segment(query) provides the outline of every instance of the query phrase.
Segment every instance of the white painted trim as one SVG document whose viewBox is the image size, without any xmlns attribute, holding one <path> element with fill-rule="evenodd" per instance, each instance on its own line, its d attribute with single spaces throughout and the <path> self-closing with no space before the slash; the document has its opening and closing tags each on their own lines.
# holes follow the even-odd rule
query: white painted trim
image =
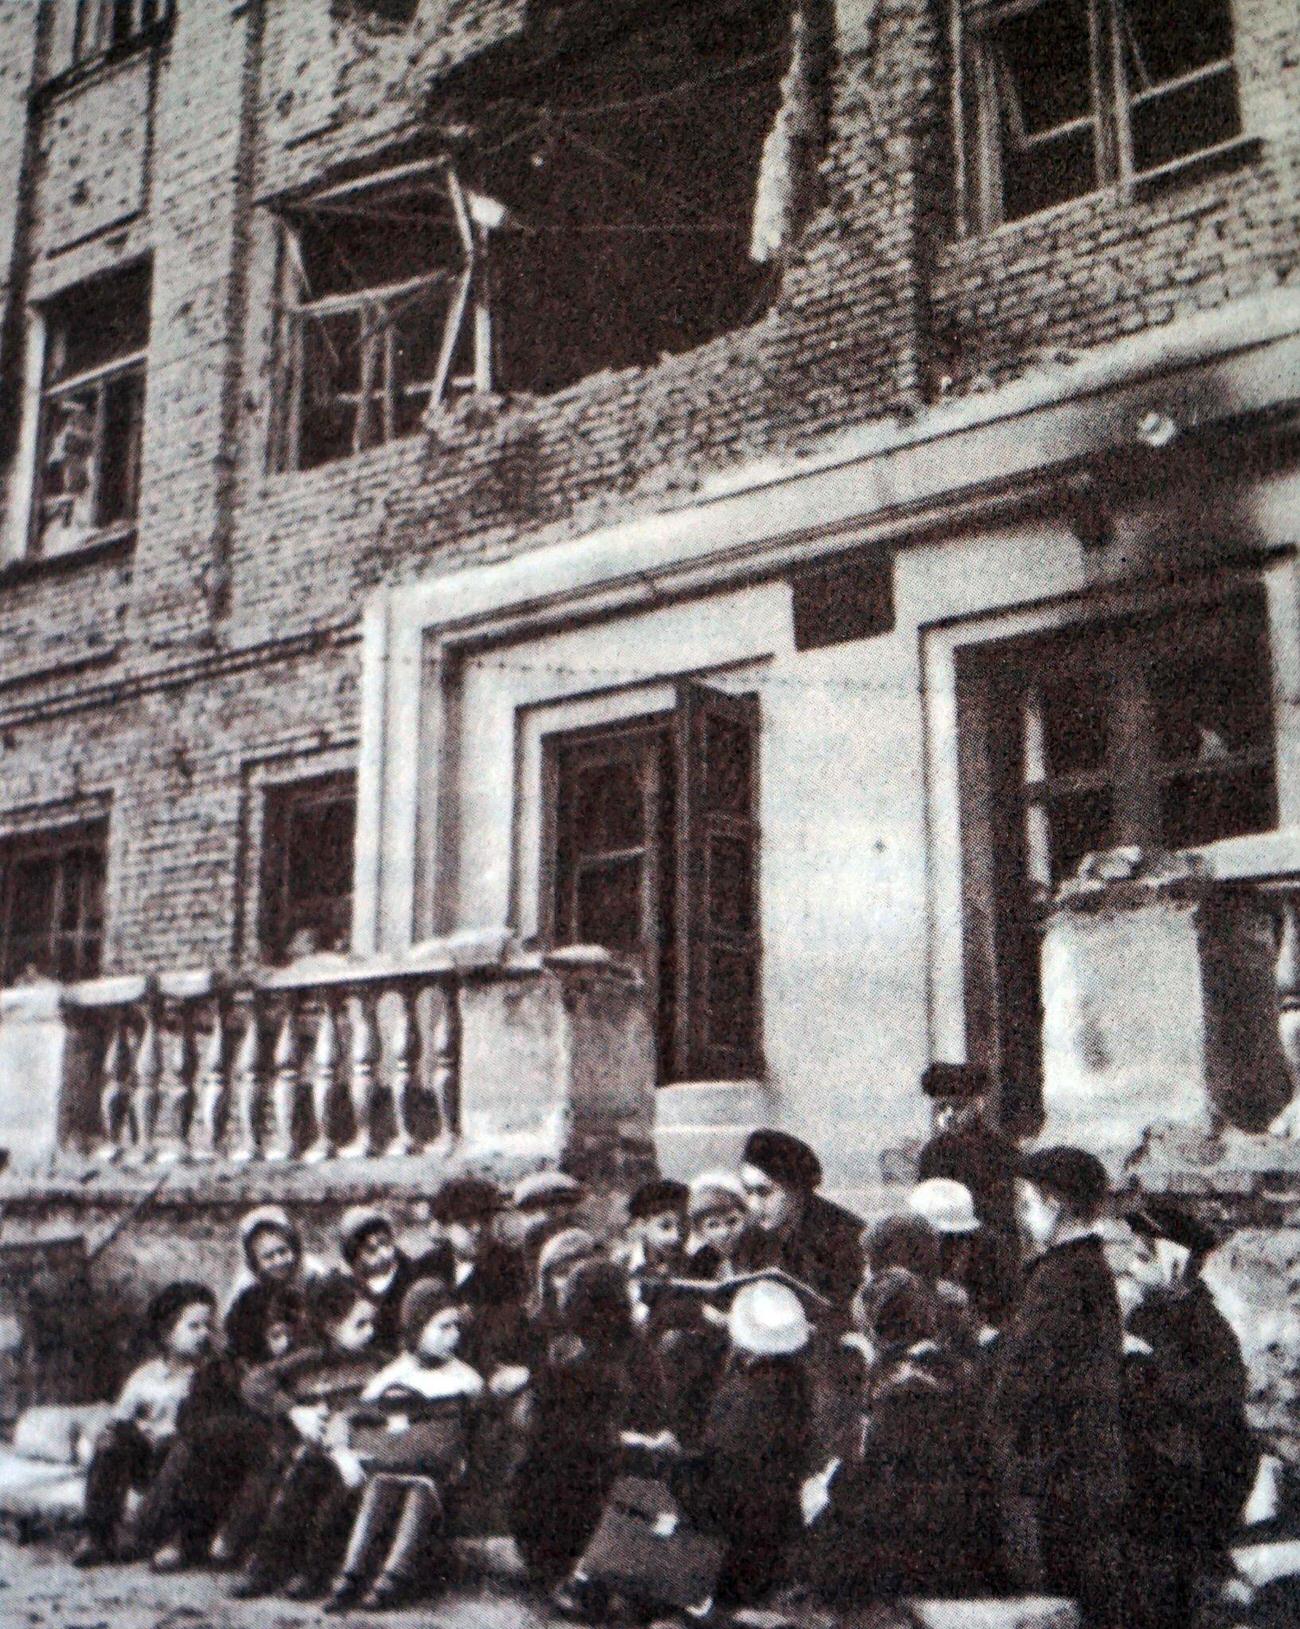
<svg viewBox="0 0 1300 1629">
<path fill-rule="evenodd" d="M 1038 369 L 1024 380 L 929 411 L 907 426 L 880 423 L 837 439 L 819 461 L 754 466 L 707 486 L 688 506 L 526 550 L 505 561 L 438 574 L 408 586 L 381 590 L 368 608 L 363 649 L 362 740 L 354 940 L 357 950 L 396 950 L 446 925 L 447 900 L 431 897 L 455 842 L 453 797 L 459 724 L 458 664 L 471 651 L 587 619 L 602 619 L 780 571 L 804 559 L 869 542 L 890 542 L 982 524 L 1005 509 L 1043 503 L 1089 459 L 1132 441 L 1142 414 L 1157 410 L 1185 429 L 1294 402 L 1300 371 L 1300 292 L 1287 289 L 1092 351 L 1077 363 Z"/>
<path fill-rule="evenodd" d="M 16 454 L 10 473 L 6 525 L 0 543 L 0 563 L 22 559 L 30 552 L 37 465 L 47 329 L 47 322 L 42 308 L 28 305 L 24 349 L 20 432 Z"/>
</svg>

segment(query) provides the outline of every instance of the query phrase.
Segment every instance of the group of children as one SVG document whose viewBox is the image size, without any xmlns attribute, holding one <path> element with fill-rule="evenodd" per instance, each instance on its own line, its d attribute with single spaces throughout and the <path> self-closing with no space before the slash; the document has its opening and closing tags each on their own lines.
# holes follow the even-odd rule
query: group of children
<svg viewBox="0 0 1300 1629">
<path fill-rule="evenodd" d="M 434 1198 L 429 1248 L 410 1256 L 383 1211 L 359 1207 L 343 1217 L 334 1266 L 312 1262 L 283 1210 L 259 1208 L 241 1226 L 244 1269 L 218 1335 L 215 1296 L 199 1283 L 172 1284 L 155 1297 L 147 1321 L 157 1352 L 129 1377 L 89 1468 L 83 1562 L 146 1555 L 159 1570 L 203 1563 L 239 1568 L 232 1593 L 323 1600 L 325 1611 L 383 1607 L 435 1590 L 448 1578 L 453 1531 L 503 1529 L 566 1616 L 600 1622 L 615 1596 L 652 1612 L 670 1604 L 691 1617 L 792 1592 L 833 1608 L 896 1595 L 1062 1594 L 1078 1599 L 1090 1624 L 1158 1629 L 1190 1623 L 1196 1589 L 1224 1565 L 1227 1537 L 1249 1491 L 1257 1460 L 1244 1412 L 1246 1377 L 1237 1343 L 1198 1275 L 1214 1236 L 1173 1204 L 1150 1202 L 1117 1218 L 1101 1163 L 1068 1146 L 1015 1156 L 996 1182 L 925 1174 L 900 1212 L 870 1227 L 822 1196 L 815 1152 L 783 1131 L 751 1134 L 738 1172 L 648 1183 L 631 1195 L 625 1229 L 612 1241 L 581 1222 L 595 1208 L 574 1181 L 555 1172 L 526 1178 L 508 1203 L 490 1182 L 457 1177 Z M 699 1600 L 675 1600 L 664 1579 L 700 1571 Z"/>
</svg>

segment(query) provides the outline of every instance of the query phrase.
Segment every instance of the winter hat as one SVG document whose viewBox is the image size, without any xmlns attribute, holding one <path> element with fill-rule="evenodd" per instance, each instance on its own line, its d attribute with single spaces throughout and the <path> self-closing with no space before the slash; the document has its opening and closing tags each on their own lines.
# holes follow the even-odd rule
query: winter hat
<svg viewBox="0 0 1300 1629">
<path fill-rule="evenodd" d="M 544 1282 L 550 1274 L 583 1259 L 596 1256 L 599 1252 L 599 1246 L 595 1236 L 586 1229 L 575 1227 L 565 1229 L 548 1239 L 539 1253 L 537 1268 L 540 1282 Z"/>
<path fill-rule="evenodd" d="M 1176 1203 L 1168 1199 L 1153 1197 L 1145 1199 L 1138 1205 L 1124 1212 L 1124 1219 L 1134 1232 L 1152 1240 L 1166 1240 L 1186 1250 L 1194 1261 L 1199 1261 L 1217 1246 L 1219 1240 L 1213 1230 Z"/>
<path fill-rule="evenodd" d="M 444 1281 L 438 1278 L 419 1280 L 410 1288 L 403 1299 L 400 1315 L 401 1337 L 405 1347 L 413 1348 L 427 1324 L 441 1312 L 459 1305 L 458 1299 Z"/>
<path fill-rule="evenodd" d="M 1020 1178 L 1060 1201 L 1075 1215 L 1090 1220 L 1096 1217 L 1106 1200 L 1110 1185 L 1106 1167 L 1094 1154 L 1069 1145 L 1055 1145 L 1021 1156 L 1018 1169 Z"/>
<path fill-rule="evenodd" d="M 487 1222 L 502 1209 L 502 1197 L 495 1184 L 485 1179 L 468 1176 L 452 1178 L 434 1197 L 431 1207 L 432 1218 L 440 1224 Z"/>
<path fill-rule="evenodd" d="M 939 1062 L 930 1064 L 922 1073 L 920 1085 L 923 1094 L 936 1099 L 968 1100 L 989 1096 L 991 1089 L 991 1082 L 986 1071 L 978 1066 Z"/>
<path fill-rule="evenodd" d="M 947 1235 L 964 1235 L 977 1231 L 980 1225 L 975 1211 L 973 1197 L 969 1189 L 961 1183 L 948 1178 L 936 1177 L 918 1183 L 909 1193 L 907 1201 L 909 1210 L 927 1222 L 937 1233 Z"/>
<path fill-rule="evenodd" d="M 738 1209 L 744 1211 L 748 1205 L 743 1184 L 730 1172 L 714 1171 L 699 1175 L 690 1182 L 688 1210 L 692 1221 L 700 1221 L 710 1216 Z"/>
<path fill-rule="evenodd" d="M 817 1155 L 809 1145 L 788 1133 L 774 1129 L 760 1129 L 751 1133 L 747 1139 L 742 1154 L 742 1163 L 755 1167 L 775 1182 L 785 1187 L 811 1192 L 821 1185 L 822 1169 Z"/>
<path fill-rule="evenodd" d="M 759 1278 L 744 1285 L 733 1298 L 728 1313 L 728 1330 L 732 1344 L 738 1350 L 754 1356 L 793 1355 L 806 1347 L 811 1336 L 811 1327 L 799 1296 L 788 1285 L 769 1278 Z"/>
<path fill-rule="evenodd" d="M 878 1275 L 892 1268 L 904 1268 L 926 1282 L 934 1282 L 940 1270 L 939 1241 L 935 1229 L 927 1219 L 911 1210 L 907 1213 L 883 1217 L 863 1233 L 861 1242 L 867 1267 L 872 1275 Z"/>
<path fill-rule="evenodd" d="M 373 1206 L 357 1205 L 346 1209 L 340 1224 L 340 1253 L 349 1266 L 354 1266 L 357 1257 L 370 1235 L 383 1231 L 392 1236 L 394 1231 L 391 1219 L 383 1210 Z"/>
<path fill-rule="evenodd" d="M 902 1268 L 890 1268 L 864 1288 L 862 1312 L 868 1335 L 879 1348 L 909 1347 L 934 1337 L 939 1323 L 934 1298 L 927 1286 L 914 1274 Z"/>
<path fill-rule="evenodd" d="M 626 1345 L 633 1336 L 632 1314 L 624 1275 L 610 1262 L 595 1259 L 578 1270 L 569 1286 L 563 1307 L 564 1326 L 587 1346 L 607 1350 Z"/>
<path fill-rule="evenodd" d="M 628 1203 L 628 1217 L 633 1222 L 645 1220 L 666 1212 L 685 1213 L 691 1193 L 684 1183 L 668 1179 L 657 1179 L 643 1184 L 632 1193 Z"/>
<path fill-rule="evenodd" d="M 258 1232 L 269 1231 L 278 1234 L 290 1245 L 296 1255 L 302 1257 L 301 1239 L 297 1229 L 284 1209 L 277 1205 L 269 1204 L 256 1208 L 245 1215 L 240 1221 L 238 1233 L 242 1251 L 249 1268 L 253 1270 L 252 1243 Z"/>
<path fill-rule="evenodd" d="M 207 1286 L 196 1281 L 184 1280 L 169 1283 L 152 1297 L 146 1311 L 146 1325 L 154 1342 L 161 1345 L 183 1312 L 192 1305 L 203 1304 L 215 1310 L 215 1296 Z"/>
<path fill-rule="evenodd" d="M 516 1184 L 512 1194 L 512 1203 L 515 1210 L 526 1214 L 556 1207 L 569 1207 L 579 1204 L 584 1196 L 584 1188 L 575 1179 L 558 1170 L 544 1170 L 531 1173 Z"/>
</svg>

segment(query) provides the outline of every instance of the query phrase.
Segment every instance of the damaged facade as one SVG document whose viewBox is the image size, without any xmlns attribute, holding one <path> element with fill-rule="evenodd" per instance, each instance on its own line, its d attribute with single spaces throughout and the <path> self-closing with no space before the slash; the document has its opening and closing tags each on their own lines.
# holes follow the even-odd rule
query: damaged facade
<svg viewBox="0 0 1300 1629">
<path fill-rule="evenodd" d="M 1300 23 L 1284 0 L 408 0 L 22 1 L 0 15 L 2 352 L 0 654 L 0 1123 L 19 1167 L 110 1153 L 102 1168 L 238 1156 L 243 1184 L 294 1192 L 302 1157 L 473 1148 L 695 1166 L 760 1120 L 800 1127 L 845 1193 L 875 1191 L 928 1128 L 918 1077 L 931 1060 L 985 1065 L 1007 1124 L 1093 1142 L 1114 1160 L 1195 1161 L 1263 1172 L 1250 1191 L 1294 1194 L 1300 1160 L 1269 1128 L 1291 1103 L 1274 983 L 1291 998 L 1300 870 L 1300 608 L 1295 571 Z"/>
</svg>

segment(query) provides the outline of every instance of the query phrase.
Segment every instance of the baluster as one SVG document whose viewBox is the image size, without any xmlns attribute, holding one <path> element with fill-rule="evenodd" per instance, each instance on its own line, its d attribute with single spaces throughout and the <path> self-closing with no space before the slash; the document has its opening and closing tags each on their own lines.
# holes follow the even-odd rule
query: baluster
<svg viewBox="0 0 1300 1629">
<path fill-rule="evenodd" d="M 418 1142 L 411 1130 L 409 1116 L 409 1102 L 420 1052 L 420 1039 L 416 1007 L 417 991 L 408 983 L 402 983 L 396 990 L 397 1004 L 391 1038 L 391 1060 L 389 1072 L 389 1083 L 395 1132 L 385 1152 L 393 1158 L 418 1153 Z"/>
<path fill-rule="evenodd" d="M 214 1160 L 219 1152 L 227 1090 L 225 1009 L 223 1001 L 218 997 L 211 1002 L 211 1024 L 204 1038 L 198 1070 L 190 1138 L 192 1159 L 204 1162 Z"/>
<path fill-rule="evenodd" d="M 183 1001 L 167 1002 L 163 1009 L 164 1024 L 160 1036 L 162 1065 L 159 1088 L 158 1113 L 158 1130 L 156 1156 L 161 1163 L 177 1163 L 185 1158 L 194 1063 L 194 1054 L 191 1003 Z"/>
<path fill-rule="evenodd" d="M 453 1144 L 459 1136 L 461 1112 L 460 1097 L 461 1021 L 458 981 L 448 980 L 443 984 L 441 1008 L 432 1038 L 433 1061 L 432 1085 L 440 1115 L 440 1124 L 437 1144 L 444 1148 Z"/>
<path fill-rule="evenodd" d="M 156 998 L 151 995 L 142 1004 L 142 1028 L 133 1063 L 134 1084 L 130 1095 L 130 1118 L 132 1135 L 131 1158 L 136 1161 L 148 1161 L 154 1154 L 153 1144 L 159 1100 L 159 1086 L 163 1064 Z"/>
<path fill-rule="evenodd" d="M 295 1151 L 294 1128 L 295 1112 L 302 1083 L 301 1052 L 299 1041 L 299 1013 L 297 996 L 289 995 L 285 1001 L 272 1059 L 272 1129 L 266 1152 L 267 1160 L 280 1161 L 291 1159 Z"/>
<path fill-rule="evenodd" d="M 1279 899 L 1277 908 L 1280 919 L 1275 977 L 1278 1005 L 1278 1035 L 1293 1090 L 1292 1099 L 1270 1125 L 1271 1135 L 1292 1139 L 1300 1137 L 1300 896 L 1288 892 Z"/>
<path fill-rule="evenodd" d="M 127 1033 L 125 1011 L 120 1008 L 114 1010 L 111 1029 L 104 1054 L 102 1068 L 103 1079 L 100 1100 L 100 1127 L 103 1139 L 96 1152 L 97 1159 L 112 1162 L 124 1157 L 128 1132 L 128 1096 L 127 1079 L 130 1052 Z"/>
<path fill-rule="evenodd" d="M 259 1131 L 261 1048 L 260 1018 L 255 998 L 250 995 L 239 1001 L 239 1022 L 241 1026 L 235 1057 L 233 1077 L 234 1140 L 230 1156 L 235 1162 L 243 1163 L 257 1159 L 259 1155 Z"/>
<path fill-rule="evenodd" d="M 373 994 L 367 991 L 358 991 L 350 999 L 350 1049 L 349 1092 L 354 1124 L 354 1138 L 339 1152 L 342 1158 L 368 1157 L 373 1151 L 373 1101 L 377 1044 Z"/>
<path fill-rule="evenodd" d="M 315 1132 L 314 1139 L 304 1156 L 306 1162 L 315 1163 L 334 1157 L 335 1146 L 331 1131 L 331 1117 L 339 1054 L 337 1004 L 332 994 L 322 991 L 314 1038 L 310 1071 L 310 1086 Z"/>
</svg>

